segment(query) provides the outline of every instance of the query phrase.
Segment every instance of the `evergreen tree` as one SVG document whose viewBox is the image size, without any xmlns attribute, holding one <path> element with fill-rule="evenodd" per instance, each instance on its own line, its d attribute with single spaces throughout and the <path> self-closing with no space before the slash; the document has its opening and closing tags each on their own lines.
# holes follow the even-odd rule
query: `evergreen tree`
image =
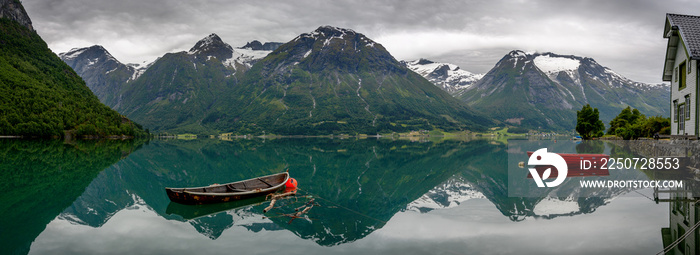
<svg viewBox="0 0 700 255">
<path fill-rule="evenodd" d="M 595 137 L 599 137 L 603 135 L 604 126 L 603 122 L 599 118 L 599 112 L 597 108 L 592 108 L 588 103 L 579 111 L 577 111 L 577 118 L 576 131 L 581 135 L 583 139 L 590 139 Z"/>
</svg>

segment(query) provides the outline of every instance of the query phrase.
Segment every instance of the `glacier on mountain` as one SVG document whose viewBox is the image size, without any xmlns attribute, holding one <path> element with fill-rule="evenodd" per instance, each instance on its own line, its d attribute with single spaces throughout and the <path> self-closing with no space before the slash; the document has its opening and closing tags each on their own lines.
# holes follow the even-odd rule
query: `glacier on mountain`
<svg viewBox="0 0 700 255">
<path fill-rule="evenodd" d="M 454 64 L 434 62 L 426 59 L 418 59 L 420 60 L 408 61 L 402 61 L 408 68 L 424 77 L 425 78 L 435 85 L 453 95 L 457 95 L 483 77 L 484 74 L 475 74 L 465 70 Z"/>
</svg>

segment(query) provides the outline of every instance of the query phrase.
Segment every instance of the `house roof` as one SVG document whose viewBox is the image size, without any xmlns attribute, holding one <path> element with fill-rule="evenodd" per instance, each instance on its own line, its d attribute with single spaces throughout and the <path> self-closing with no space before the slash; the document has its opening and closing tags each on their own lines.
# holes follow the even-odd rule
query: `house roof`
<svg viewBox="0 0 700 255">
<path fill-rule="evenodd" d="M 669 34 L 670 30 L 678 30 L 683 41 L 686 45 L 688 51 L 689 57 L 694 58 L 700 57 L 700 16 L 685 15 L 677 14 L 672 14 L 668 13 L 667 16 L 667 21 L 668 21 L 664 30 L 664 37 L 669 39 L 670 35 Z"/>
<path fill-rule="evenodd" d="M 700 59 L 700 16 L 684 15 L 667 13 L 663 37 L 669 39 L 667 47 L 664 67 L 663 80 L 666 81 L 670 81 L 672 77 L 676 54 L 678 50 L 683 50 L 689 59 Z M 682 44 L 686 47 L 679 48 Z"/>
</svg>

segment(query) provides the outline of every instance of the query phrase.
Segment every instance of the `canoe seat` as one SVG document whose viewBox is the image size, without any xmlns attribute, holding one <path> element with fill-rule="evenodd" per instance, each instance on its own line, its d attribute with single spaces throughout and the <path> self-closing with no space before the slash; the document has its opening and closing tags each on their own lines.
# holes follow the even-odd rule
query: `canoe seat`
<svg viewBox="0 0 700 255">
<path fill-rule="evenodd" d="M 270 187 L 271 187 L 275 186 L 271 184 L 261 178 L 258 178 L 256 179 L 262 182 Z"/>
<path fill-rule="evenodd" d="M 228 189 L 234 192 L 247 192 L 248 190 L 239 189 L 234 187 L 233 185 L 229 184 L 230 185 L 226 185 Z"/>
</svg>

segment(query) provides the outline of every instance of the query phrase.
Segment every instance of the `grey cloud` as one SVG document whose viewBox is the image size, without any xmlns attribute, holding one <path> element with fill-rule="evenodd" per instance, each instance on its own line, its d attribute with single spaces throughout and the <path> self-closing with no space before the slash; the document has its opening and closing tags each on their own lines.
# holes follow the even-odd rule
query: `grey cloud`
<svg viewBox="0 0 700 255">
<path fill-rule="evenodd" d="M 665 43 L 661 35 L 666 12 L 700 15 L 700 2 L 675 1 L 637 0 L 605 1 L 601 0 L 565 1 L 552 0 L 490 1 L 477 0 L 459 1 L 392 0 L 388 1 L 332 1 L 310 0 L 284 1 L 230 1 L 218 0 L 196 1 L 154 0 L 149 1 L 131 0 L 116 1 L 96 0 L 23 1 L 37 30 L 53 50 L 58 52 L 94 44 L 102 44 L 124 63 L 151 60 L 168 52 L 188 49 L 198 40 L 211 33 L 217 33 L 232 46 L 240 46 L 251 40 L 286 42 L 301 33 L 309 32 L 322 25 L 332 25 L 353 29 L 375 39 L 388 38 L 402 33 L 408 39 L 404 41 L 379 41 L 399 59 L 425 57 L 440 61 L 449 61 L 476 72 L 484 72 L 489 62 L 493 65 L 510 49 L 536 50 L 588 56 L 630 78 L 647 82 L 659 82 Z M 448 39 L 438 37 L 442 32 L 453 35 L 461 34 L 493 41 L 492 45 L 467 40 L 445 44 Z M 419 38 L 425 43 L 419 44 L 409 38 L 413 34 L 419 36 L 427 33 L 435 38 Z"/>
</svg>

